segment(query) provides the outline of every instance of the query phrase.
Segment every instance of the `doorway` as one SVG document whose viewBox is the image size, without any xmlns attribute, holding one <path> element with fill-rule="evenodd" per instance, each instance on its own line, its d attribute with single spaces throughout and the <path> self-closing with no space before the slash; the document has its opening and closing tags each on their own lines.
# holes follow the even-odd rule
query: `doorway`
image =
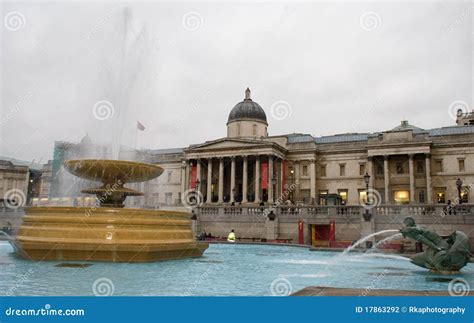
<svg viewBox="0 0 474 323">
<path fill-rule="evenodd" d="M 329 247 L 330 245 L 330 224 L 314 224 L 312 225 L 311 226 L 311 245 L 317 247 Z"/>
</svg>

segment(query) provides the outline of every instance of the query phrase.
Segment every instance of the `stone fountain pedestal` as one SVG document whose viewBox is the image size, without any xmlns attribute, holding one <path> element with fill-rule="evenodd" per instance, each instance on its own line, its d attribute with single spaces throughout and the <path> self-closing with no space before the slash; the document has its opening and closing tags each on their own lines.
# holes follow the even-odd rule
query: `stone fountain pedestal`
<svg viewBox="0 0 474 323">
<path fill-rule="evenodd" d="M 82 190 L 86 192 L 94 191 L 98 196 L 100 202 L 105 201 L 105 206 L 89 208 L 81 207 L 35 207 L 27 208 L 22 224 L 16 237 L 12 244 L 17 254 L 25 259 L 38 260 L 132 262 L 145 262 L 192 257 L 200 257 L 208 247 L 207 243 L 195 241 L 191 226 L 190 214 L 183 212 L 123 208 L 122 203 L 127 195 L 138 195 L 142 193 L 123 187 L 124 182 L 155 178 L 163 172 L 159 166 L 132 162 L 86 160 L 65 164 L 69 171 L 74 166 L 72 173 L 82 175 L 87 171 L 87 178 L 99 179 L 106 183 L 100 188 Z M 111 181 L 118 178 L 120 184 L 113 189 Z"/>
</svg>

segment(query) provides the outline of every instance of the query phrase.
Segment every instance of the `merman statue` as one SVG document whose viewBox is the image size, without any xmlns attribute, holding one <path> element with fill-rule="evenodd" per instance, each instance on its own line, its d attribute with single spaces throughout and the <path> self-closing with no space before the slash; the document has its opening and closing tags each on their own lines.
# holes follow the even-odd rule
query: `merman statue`
<svg viewBox="0 0 474 323">
<path fill-rule="evenodd" d="M 408 237 L 420 242 L 426 246 L 426 249 L 412 257 L 411 262 L 418 266 L 442 273 L 450 273 L 457 272 L 467 264 L 470 256 L 469 245 L 469 240 L 465 233 L 458 231 L 454 231 L 449 237 L 444 238 L 432 231 L 418 227 L 412 217 L 408 217 L 403 220 L 405 227 L 399 230 L 403 237 Z"/>
</svg>

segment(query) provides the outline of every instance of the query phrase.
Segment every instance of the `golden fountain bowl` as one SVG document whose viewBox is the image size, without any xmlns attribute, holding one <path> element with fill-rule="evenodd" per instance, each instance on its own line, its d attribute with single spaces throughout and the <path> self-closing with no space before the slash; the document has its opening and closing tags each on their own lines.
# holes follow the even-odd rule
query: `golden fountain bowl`
<svg viewBox="0 0 474 323">
<path fill-rule="evenodd" d="M 128 183 L 141 182 L 153 179 L 159 176 L 163 173 L 163 168 L 156 165 L 144 163 L 119 160 L 110 160 L 87 159 L 83 160 L 69 160 L 64 162 L 65 168 L 72 174 L 85 179 L 96 181 L 100 181 L 104 183 L 112 183 L 120 180 L 123 183 Z"/>
<path fill-rule="evenodd" d="M 26 259 L 40 260 L 73 261 L 145 262 L 192 257 L 200 257 L 207 248 L 209 244 L 195 241 L 189 214 L 180 212 L 138 209 L 123 209 L 126 196 L 137 196 L 143 193 L 124 187 L 126 182 L 141 182 L 155 178 L 162 174 L 163 168 L 155 165 L 129 161 L 88 159 L 90 160 L 69 160 L 64 163 L 67 170 L 78 177 L 103 182 L 103 187 L 82 189 L 84 193 L 95 194 L 101 207 L 28 207 L 18 234 L 12 243 L 17 254 Z"/>
</svg>

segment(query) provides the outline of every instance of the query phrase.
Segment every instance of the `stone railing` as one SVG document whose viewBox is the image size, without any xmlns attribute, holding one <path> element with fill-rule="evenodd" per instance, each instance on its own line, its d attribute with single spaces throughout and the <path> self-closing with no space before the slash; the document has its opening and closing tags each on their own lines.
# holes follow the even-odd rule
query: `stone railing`
<svg viewBox="0 0 474 323">
<path fill-rule="evenodd" d="M 277 216 L 284 217 L 293 217 L 298 216 L 302 217 L 311 216 L 362 216 L 367 210 L 361 206 L 314 206 L 306 205 L 304 206 L 279 206 L 275 207 L 267 206 L 202 206 L 197 209 L 197 214 L 206 215 L 230 215 L 228 216 L 266 215 L 272 210 Z M 395 215 L 406 216 L 426 216 L 435 215 L 439 216 L 454 215 L 474 215 L 474 204 L 469 204 L 457 205 L 449 207 L 442 204 L 433 204 L 429 205 L 423 204 L 417 205 L 384 205 L 371 208 L 367 211 L 374 216 L 391 216 Z"/>
</svg>

